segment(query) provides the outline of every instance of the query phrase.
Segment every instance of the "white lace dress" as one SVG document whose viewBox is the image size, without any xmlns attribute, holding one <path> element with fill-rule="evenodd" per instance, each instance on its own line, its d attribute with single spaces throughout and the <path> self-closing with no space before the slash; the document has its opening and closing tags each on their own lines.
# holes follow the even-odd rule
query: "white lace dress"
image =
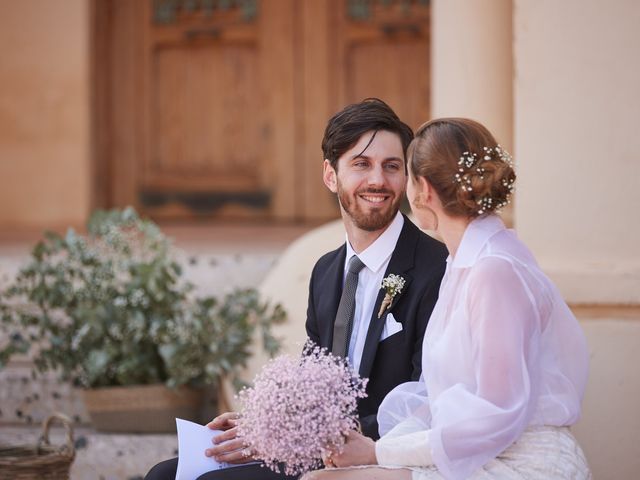
<svg viewBox="0 0 640 480">
<path fill-rule="evenodd" d="M 449 258 L 438 301 L 431 316 L 423 342 L 423 381 L 401 384 L 385 398 L 378 415 L 381 438 L 376 444 L 376 455 L 381 466 L 411 468 L 415 480 L 436 479 L 515 479 L 590 478 L 588 466 L 581 449 L 567 428 L 578 420 L 588 372 L 588 352 L 582 329 L 557 290 L 539 268 L 530 252 L 496 215 L 476 219 L 468 226 L 455 257 Z"/>
</svg>

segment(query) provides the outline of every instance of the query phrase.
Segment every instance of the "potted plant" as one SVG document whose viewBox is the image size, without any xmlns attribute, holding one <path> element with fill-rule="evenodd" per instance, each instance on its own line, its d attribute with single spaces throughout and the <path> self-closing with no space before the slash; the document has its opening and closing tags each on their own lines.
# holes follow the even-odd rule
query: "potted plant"
<svg viewBox="0 0 640 480">
<path fill-rule="evenodd" d="M 186 415 L 185 406 L 197 407 L 200 398 L 192 388 L 220 385 L 224 378 L 233 380 L 249 358 L 252 341 L 256 334 L 260 335 L 266 352 L 275 354 L 279 344 L 271 334 L 270 326 L 286 317 L 280 306 L 271 307 L 260 300 L 255 289 L 237 290 L 220 298 L 211 297 L 199 298 L 193 295 L 193 285 L 183 279 L 180 265 L 172 258 L 170 242 L 153 222 L 140 218 L 132 208 L 121 211 L 97 211 L 90 219 L 85 236 L 70 230 L 63 236 L 50 232 L 34 247 L 29 261 L 0 295 L 0 325 L 5 341 L 0 346 L 0 369 L 15 354 L 29 354 L 33 359 L 35 372 L 55 371 L 64 380 L 85 388 L 85 402 L 95 425 L 104 430 L 143 430 L 145 426 L 131 428 L 131 421 L 147 419 L 147 431 L 161 431 L 173 427 L 173 416 Z M 159 416 L 154 410 L 162 397 L 174 406 L 163 426 L 158 423 Z M 129 407 L 129 412 L 113 412 L 119 400 Z"/>
</svg>

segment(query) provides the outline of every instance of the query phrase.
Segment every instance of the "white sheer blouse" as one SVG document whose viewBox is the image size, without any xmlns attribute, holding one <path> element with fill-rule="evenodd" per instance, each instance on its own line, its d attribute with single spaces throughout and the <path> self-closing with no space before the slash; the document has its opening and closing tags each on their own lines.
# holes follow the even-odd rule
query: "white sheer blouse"
<svg viewBox="0 0 640 480">
<path fill-rule="evenodd" d="M 528 426 L 539 425 L 563 426 L 575 423 L 580 416 L 580 405 L 586 384 L 588 369 L 588 353 L 585 339 L 580 326 L 555 287 L 541 271 L 531 253 L 511 230 L 507 230 L 498 216 L 490 215 L 473 220 L 465 231 L 455 258 L 449 257 L 438 300 L 430 319 L 423 343 L 423 380 L 400 385 L 387 396 L 380 407 L 378 418 L 382 437 L 376 444 L 377 463 L 385 465 L 424 466 L 435 463 L 443 477 L 455 479 L 465 478 L 512 444 Z"/>
</svg>

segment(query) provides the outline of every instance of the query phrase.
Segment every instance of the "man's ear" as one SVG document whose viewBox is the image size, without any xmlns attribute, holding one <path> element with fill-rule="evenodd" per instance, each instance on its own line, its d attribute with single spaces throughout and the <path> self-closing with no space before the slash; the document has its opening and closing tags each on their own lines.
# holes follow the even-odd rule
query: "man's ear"
<svg viewBox="0 0 640 480">
<path fill-rule="evenodd" d="M 323 165 L 323 180 L 328 189 L 335 194 L 337 191 L 337 173 L 334 168 L 329 161 L 325 158 Z"/>
</svg>

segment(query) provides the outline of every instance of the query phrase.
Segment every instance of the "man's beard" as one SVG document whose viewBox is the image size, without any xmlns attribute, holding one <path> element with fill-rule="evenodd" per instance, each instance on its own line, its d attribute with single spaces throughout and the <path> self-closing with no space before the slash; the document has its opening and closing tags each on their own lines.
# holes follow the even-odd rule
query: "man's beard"
<svg viewBox="0 0 640 480">
<path fill-rule="evenodd" d="M 391 223 L 397 212 L 401 201 L 401 197 L 396 198 L 394 202 L 388 207 L 381 207 L 377 209 L 374 207 L 370 213 L 366 213 L 361 210 L 356 197 L 362 194 L 368 193 L 377 194 L 389 194 L 393 199 L 393 192 L 386 189 L 365 189 L 355 192 L 354 197 L 350 197 L 342 188 L 340 182 L 337 183 L 338 196 L 341 206 L 354 223 L 357 228 L 367 231 L 375 231 L 383 229 Z"/>
</svg>

